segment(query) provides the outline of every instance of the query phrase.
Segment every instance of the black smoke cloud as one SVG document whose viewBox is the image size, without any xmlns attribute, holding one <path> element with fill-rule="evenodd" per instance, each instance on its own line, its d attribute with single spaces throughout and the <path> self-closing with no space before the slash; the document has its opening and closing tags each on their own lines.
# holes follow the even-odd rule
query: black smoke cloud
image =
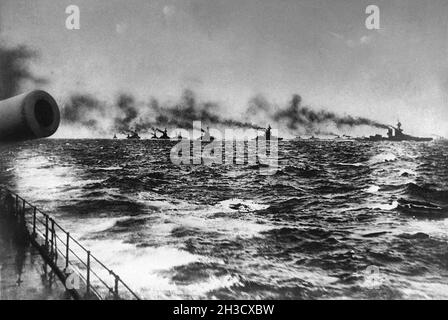
<svg viewBox="0 0 448 320">
<path fill-rule="evenodd" d="M 341 116 L 329 111 L 323 110 L 316 110 L 308 106 L 302 105 L 302 99 L 300 95 L 294 94 L 286 107 L 281 108 L 270 102 L 261 95 L 256 96 L 249 101 L 249 105 L 245 114 L 245 118 L 249 118 L 258 117 L 265 125 L 270 122 L 274 123 L 279 128 L 284 128 L 288 131 L 293 134 L 301 133 L 312 134 L 338 135 L 338 134 L 327 130 L 327 126 L 332 125 L 337 129 L 344 129 L 359 126 L 367 126 L 377 128 L 386 129 L 390 126 L 365 118 L 349 116 Z"/>
<path fill-rule="evenodd" d="M 116 132 L 125 133 L 132 130 L 137 118 L 142 107 L 137 104 L 135 99 L 132 95 L 124 93 L 120 94 L 113 103 L 109 104 L 96 98 L 91 94 L 75 93 L 66 101 L 62 107 L 61 115 L 64 122 L 70 125 L 79 125 L 90 128 L 95 131 L 104 133 L 112 131 Z"/>
<path fill-rule="evenodd" d="M 147 132 L 152 131 L 155 127 L 191 129 L 194 121 L 200 121 L 206 125 L 257 129 L 259 127 L 251 123 L 223 117 L 219 114 L 220 110 L 219 104 L 209 101 L 203 102 L 199 101 L 193 91 L 189 90 L 185 90 L 180 99 L 174 103 L 162 103 L 153 97 L 149 103 L 138 102 L 131 94 L 124 93 L 119 95 L 114 103 L 108 103 L 100 101 L 91 95 L 78 93 L 71 96 L 62 108 L 62 118 L 67 124 L 74 125 L 81 125 L 89 128 L 95 131 L 106 132 L 116 132 L 125 133 L 130 131 Z M 109 122 L 103 120 L 109 118 Z"/>
<path fill-rule="evenodd" d="M 133 123 L 137 118 L 139 114 L 139 109 L 136 103 L 135 99 L 132 95 L 123 93 L 119 95 L 116 102 L 116 106 L 118 107 L 119 112 L 119 116 L 114 119 L 115 124 L 114 126 L 115 130 L 121 132 L 125 132 L 130 129 L 130 128 Z"/>
<path fill-rule="evenodd" d="M 387 129 L 388 126 L 366 118 L 347 116 L 340 116 L 328 111 L 322 110 L 314 110 L 307 106 L 302 106 L 302 99 L 300 95 L 294 94 L 287 108 L 283 110 L 280 110 L 274 114 L 273 119 L 276 121 L 285 121 L 289 129 L 294 130 L 305 128 L 309 130 L 318 129 L 322 124 L 334 123 L 338 128 L 360 126 L 369 126 L 383 129 Z"/>
<path fill-rule="evenodd" d="M 340 130 L 346 127 L 367 126 L 384 129 L 388 129 L 388 126 L 366 118 L 347 116 L 341 116 L 325 110 L 314 110 L 308 106 L 303 106 L 300 95 L 293 95 L 291 100 L 285 108 L 279 108 L 260 95 L 251 99 L 243 116 L 241 116 L 245 121 L 222 116 L 223 109 L 218 103 L 207 101 L 200 101 L 192 90 L 185 90 L 177 102 L 161 102 L 153 97 L 149 103 L 138 102 L 131 94 L 121 93 L 114 102 L 110 104 L 98 100 L 90 95 L 74 94 L 65 105 L 62 112 L 63 119 L 69 124 L 78 124 L 89 127 L 94 130 L 109 133 L 116 132 L 125 133 L 133 130 L 145 133 L 151 131 L 156 127 L 174 129 L 172 128 L 192 129 L 193 121 L 200 121 L 207 126 L 261 129 L 260 123 L 264 126 L 271 124 L 280 129 L 284 128 L 292 134 L 305 131 L 310 134 L 325 134 L 338 135 L 325 129 L 326 125 L 332 124 Z M 105 124 L 104 119 L 111 120 Z"/>
<path fill-rule="evenodd" d="M 191 130 L 193 121 L 200 121 L 210 125 L 218 125 L 230 127 L 247 128 L 257 129 L 259 127 L 251 123 L 239 121 L 234 119 L 226 118 L 220 115 L 220 105 L 214 102 L 200 102 L 192 90 L 185 90 L 179 102 L 171 106 L 167 105 L 156 109 L 159 113 L 156 119 L 156 124 L 163 126 L 172 126 Z"/>
<path fill-rule="evenodd" d="M 77 124 L 88 127 L 94 129 L 98 129 L 98 121 L 99 117 L 105 115 L 105 105 L 93 96 L 88 94 L 83 94 L 77 93 L 70 96 L 68 101 L 64 103 L 62 107 L 61 114 L 62 119 L 67 123 L 72 124 Z"/>
<path fill-rule="evenodd" d="M 27 81 L 35 85 L 42 85 L 48 82 L 46 79 L 38 77 L 30 71 L 29 64 L 32 60 L 38 58 L 38 53 L 25 46 L 7 47 L 0 44 L 0 100 L 6 99 L 18 94 L 19 94 L 22 87 Z"/>
</svg>

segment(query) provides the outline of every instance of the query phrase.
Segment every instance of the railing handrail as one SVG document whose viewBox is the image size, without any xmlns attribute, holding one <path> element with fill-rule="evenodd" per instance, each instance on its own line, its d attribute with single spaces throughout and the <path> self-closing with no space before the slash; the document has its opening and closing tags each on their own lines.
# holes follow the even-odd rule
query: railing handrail
<svg viewBox="0 0 448 320">
<path fill-rule="evenodd" d="M 19 212 L 19 202 L 21 202 L 25 224 L 29 224 L 25 216 L 26 212 L 26 205 L 33 210 L 33 235 L 37 236 L 36 229 L 41 235 L 42 240 L 45 240 L 45 244 L 48 245 L 51 241 L 51 250 L 52 254 L 59 255 L 63 257 L 66 261 L 66 267 L 73 265 L 67 254 L 71 254 L 77 258 L 78 262 L 86 267 L 87 276 L 85 277 L 77 272 L 80 277 L 86 282 L 87 292 L 93 291 L 99 299 L 103 299 L 96 288 L 91 285 L 90 280 L 90 273 L 94 275 L 107 290 L 109 293 L 113 293 L 115 298 L 119 298 L 118 286 L 121 284 L 133 298 L 140 300 L 139 296 L 113 271 L 109 268 L 95 256 L 57 222 L 54 217 L 42 211 L 24 199 L 16 193 L 3 186 L 0 186 L 0 191 L 5 191 L 15 198 L 14 201 L 16 212 Z M 107 281 L 103 279 L 95 272 L 90 264 L 92 260 L 101 267 L 114 278 L 114 286 L 107 285 Z M 70 246 L 68 242 L 72 242 L 78 246 L 87 256 L 87 263 L 78 255 L 79 251 L 75 252 Z M 56 234 L 56 227 L 64 234 L 67 242 L 65 244 L 63 239 Z M 58 241 L 66 248 L 66 256 L 64 254 L 57 246 Z M 45 228 L 43 231 L 37 228 L 37 221 Z M 46 219 L 43 221 L 37 217 L 37 213 L 41 215 Z M 52 231 L 51 240 L 49 235 Z"/>
</svg>

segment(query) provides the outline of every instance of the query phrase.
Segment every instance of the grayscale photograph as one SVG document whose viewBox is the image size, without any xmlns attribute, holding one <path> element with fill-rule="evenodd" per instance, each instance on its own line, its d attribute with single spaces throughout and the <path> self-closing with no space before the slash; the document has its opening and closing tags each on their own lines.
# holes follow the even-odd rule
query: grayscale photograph
<svg viewBox="0 0 448 320">
<path fill-rule="evenodd" d="M 448 300 L 448 1 L 444 0 L 61 0 L 0 0 L 0 300 L 128 300 L 177 301 L 164 307 L 166 315 L 205 318 L 234 315 L 269 316 L 281 311 L 281 300 Z"/>
</svg>

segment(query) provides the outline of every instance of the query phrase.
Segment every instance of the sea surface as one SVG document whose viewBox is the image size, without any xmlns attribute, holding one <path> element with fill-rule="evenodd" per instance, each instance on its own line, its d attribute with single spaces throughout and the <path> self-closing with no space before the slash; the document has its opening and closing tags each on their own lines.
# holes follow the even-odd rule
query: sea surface
<svg viewBox="0 0 448 320">
<path fill-rule="evenodd" d="M 173 165 L 169 158 L 174 142 L 110 140 L 54 140 L 48 139 L 0 147 L 0 182 L 50 214 L 85 245 L 141 296 L 148 299 L 309 299 L 448 299 L 448 144 L 443 142 L 420 143 L 408 142 L 307 141 L 281 141 L 278 149 L 279 169 L 269 175 L 260 174 L 261 165 Z"/>
</svg>

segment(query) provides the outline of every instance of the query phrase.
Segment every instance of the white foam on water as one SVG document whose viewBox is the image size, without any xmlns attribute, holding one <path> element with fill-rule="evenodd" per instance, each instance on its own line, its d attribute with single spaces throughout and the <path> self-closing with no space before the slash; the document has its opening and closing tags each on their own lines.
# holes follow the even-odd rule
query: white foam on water
<svg viewBox="0 0 448 320">
<path fill-rule="evenodd" d="M 242 237 L 247 238 L 253 237 L 261 233 L 276 228 L 272 225 L 257 223 L 257 219 L 250 213 L 253 211 L 267 209 L 269 205 L 260 204 L 250 200 L 235 199 L 236 198 L 222 201 L 213 206 L 199 206 L 189 207 L 182 210 L 182 214 L 172 218 L 171 221 L 180 226 L 203 230 L 207 232 L 216 232 L 225 235 L 230 238 Z M 222 215 L 216 215 L 222 213 Z"/>
<path fill-rule="evenodd" d="M 373 156 L 369 161 L 370 164 L 373 164 L 386 162 L 395 161 L 397 158 L 395 154 L 387 152 L 383 153 L 381 153 Z"/>
<path fill-rule="evenodd" d="M 53 158 L 31 154 L 24 152 L 15 160 L 14 169 L 17 180 L 17 192 L 21 194 L 26 194 L 29 201 L 51 201 L 56 199 L 60 201 L 64 199 L 72 199 L 83 196 L 82 189 L 85 185 L 96 183 L 101 183 L 105 179 L 80 179 L 79 174 L 80 170 L 71 166 L 63 165 L 58 165 L 60 162 L 58 158 Z"/>
<path fill-rule="evenodd" d="M 254 202 L 256 201 L 249 200 L 245 200 L 234 198 L 233 199 L 225 200 L 220 202 L 216 205 L 213 207 L 218 210 L 235 211 L 241 211 L 237 208 L 233 208 L 230 206 L 235 206 L 239 205 L 243 210 L 252 211 L 264 210 L 268 208 L 270 206 L 268 205 L 261 204 Z"/>
<path fill-rule="evenodd" d="M 177 211 L 180 214 L 191 214 L 192 211 L 199 213 L 201 215 L 205 214 L 207 215 L 222 212 L 248 212 L 268 209 L 269 205 L 261 204 L 251 200 L 246 200 L 235 198 L 221 201 L 216 204 L 211 206 L 207 205 L 201 205 L 190 203 L 186 201 L 174 199 L 168 199 L 158 194 L 147 192 L 139 192 L 135 198 L 142 201 L 147 205 L 160 207 L 160 209 Z"/>
<path fill-rule="evenodd" d="M 148 285 L 139 289 L 139 294 L 146 299 L 201 299 L 210 298 L 208 294 L 212 291 L 220 289 L 227 288 L 240 284 L 238 277 L 231 275 L 215 276 L 211 276 L 205 280 L 189 284 L 177 284 L 168 278 L 156 274 L 152 274 L 147 278 L 148 282 Z"/>
<path fill-rule="evenodd" d="M 337 163 L 337 165 L 344 166 L 359 167 L 364 166 L 367 164 L 365 163 L 357 162 L 359 163 Z"/>
<path fill-rule="evenodd" d="M 147 226 L 151 235 L 163 235 L 170 236 L 171 231 L 178 227 L 188 228 L 202 230 L 206 232 L 215 232 L 229 236 L 230 238 L 241 237 L 247 238 L 255 236 L 264 231 L 272 230 L 275 226 L 265 224 L 257 223 L 257 219 L 252 216 L 251 212 L 268 208 L 268 205 L 260 204 L 252 200 L 232 199 L 219 202 L 215 205 L 202 205 L 192 204 L 185 201 L 175 201 L 153 200 L 145 200 L 144 202 L 149 206 L 156 206 L 161 210 L 157 215 L 157 221 Z M 152 195 L 143 193 L 138 196 L 141 199 L 154 197 Z M 222 212 L 223 216 L 216 216 Z"/>
<path fill-rule="evenodd" d="M 448 219 L 440 220 L 426 220 L 414 219 L 409 221 L 406 225 L 400 228 L 401 231 L 412 234 L 420 232 L 435 237 L 448 239 Z"/>
<path fill-rule="evenodd" d="M 441 283 L 445 280 L 438 280 L 439 282 L 416 281 L 408 278 L 406 285 L 399 290 L 404 294 L 404 299 L 422 299 L 426 300 L 431 299 L 441 299 L 445 300 L 448 299 L 448 283 Z"/>
<path fill-rule="evenodd" d="M 184 284 L 175 284 L 169 275 L 173 275 L 172 268 L 197 262 L 208 263 L 224 263 L 219 260 L 193 254 L 173 246 L 147 247 L 138 248 L 133 244 L 125 243 L 120 239 L 88 239 L 93 234 L 111 229 L 118 221 L 127 220 L 130 216 L 116 218 L 99 218 L 65 219 L 64 224 L 69 226 L 72 235 L 77 239 L 81 239 L 81 243 L 98 259 L 117 274 L 128 285 L 145 298 L 154 299 L 196 297 L 206 297 L 207 292 L 224 287 L 229 287 L 239 282 L 238 278 L 230 275 L 212 276 L 202 281 Z M 158 223 L 149 226 L 151 237 L 169 236 L 170 232 L 181 224 L 178 223 Z M 113 280 L 108 272 L 96 265 L 95 272 L 110 285 L 113 285 Z M 73 249 L 77 255 L 83 257 L 85 252 L 73 245 Z M 98 280 L 92 279 L 99 287 L 102 287 Z M 150 230 L 156 230 L 158 234 L 152 234 Z M 204 224 L 203 219 L 199 224 Z"/>
<path fill-rule="evenodd" d="M 67 226 L 73 236 L 78 239 L 82 238 L 87 237 L 93 233 L 97 233 L 105 231 L 115 226 L 116 222 L 128 219 L 130 217 L 122 217 L 114 218 L 110 217 L 100 218 L 80 218 L 76 216 L 74 217 L 64 217 L 63 227 Z"/>
<path fill-rule="evenodd" d="M 153 192 L 143 191 L 136 194 L 135 198 L 139 201 L 143 202 L 145 205 L 159 208 L 161 210 L 170 210 L 177 211 L 185 209 L 191 209 L 198 206 L 197 205 L 191 204 L 185 201 L 174 199 L 168 198 L 162 195 Z"/>
<path fill-rule="evenodd" d="M 174 267 L 201 261 L 208 262 L 209 260 L 200 256 L 192 254 L 184 250 L 173 247 L 166 246 L 137 248 L 135 245 L 126 243 L 118 239 L 109 239 L 105 240 L 99 240 L 87 241 L 86 243 L 93 252 L 97 252 L 97 256 L 109 263 L 109 266 L 118 268 L 128 274 L 135 274 L 137 273 L 142 275 L 150 271 L 159 271 L 168 270 Z"/>
<path fill-rule="evenodd" d="M 123 168 L 119 166 L 112 166 L 108 167 L 98 167 L 95 169 L 106 171 L 111 171 L 122 170 Z"/>
<path fill-rule="evenodd" d="M 212 232 L 224 235 L 228 238 L 238 238 L 236 237 L 248 238 L 253 237 L 263 232 L 271 230 L 275 228 L 273 225 L 261 224 L 248 220 L 243 220 L 223 217 L 215 218 L 209 218 L 190 216 L 184 216 L 182 217 L 176 217 L 172 219 L 172 222 L 183 227 L 202 230 L 206 232 Z"/>
<path fill-rule="evenodd" d="M 96 240 L 85 242 L 89 249 L 96 253 L 96 257 L 117 274 L 118 274 L 123 281 L 139 294 L 148 299 L 179 298 L 192 297 L 205 297 L 207 292 L 224 287 L 228 287 L 238 283 L 238 278 L 230 275 L 225 275 L 218 277 L 212 276 L 202 281 L 196 281 L 195 283 L 177 284 L 169 277 L 169 274 L 174 275 L 172 268 L 186 265 L 197 262 L 202 263 L 209 263 L 211 262 L 223 264 L 223 262 L 215 259 L 211 259 L 203 256 L 192 254 L 184 250 L 168 246 L 138 248 L 131 244 L 124 243 L 120 240 L 109 240 Z M 110 275 L 99 267 L 96 271 L 102 278 L 109 279 Z"/>
<path fill-rule="evenodd" d="M 319 269 L 306 270 L 305 268 L 300 270 L 295 270 L 292 272 L 290 272 L 291 278 L 297 278 L 308 282 L 312 284 L 317 287 L 323 287 L 331 285 L 339 281 L 339 278 L 328 275 L 326 271 Z"/>
<path fill-rule="evenodd" d="M 400 169 L 399 174 L 401 177 L 403 174 L 407 174 L 411 176 L 416 176 L 417 174 L 417 172 L 413 169 L 407 168 L 409 169 Z"/>
<path fill-rule="evenodd" d="M 379 191 L 380 187 L 376 185 L 373 185 L 368 188 L 364 190 L 366 191 L 364 192 L 371 193 L 377 193 Z"/>
<path fill-rule="evenodd" d="M 399 205 L 398 201 L 394 201 L 390 204 L 375 204 L 368 206 L 371 209 L 377 209 L 386 210 L 390 211 L 396 209 Z"/>
<path fill-rule="evenodd" d="M 201 281 L 196 283 L 184 286 L 180 288 L 184 294 L 184 296 L 196 296 L 197 298 L 204 297 L 208 292 L 219 289 L 228 288 L 240 284 L 240 280 L 235 276 L 229 274 L 221 276 L 220 277 L 212 276 L 205 281 Z M 179 286 L 176 287 L 179 288 Z"/>
</svg>

